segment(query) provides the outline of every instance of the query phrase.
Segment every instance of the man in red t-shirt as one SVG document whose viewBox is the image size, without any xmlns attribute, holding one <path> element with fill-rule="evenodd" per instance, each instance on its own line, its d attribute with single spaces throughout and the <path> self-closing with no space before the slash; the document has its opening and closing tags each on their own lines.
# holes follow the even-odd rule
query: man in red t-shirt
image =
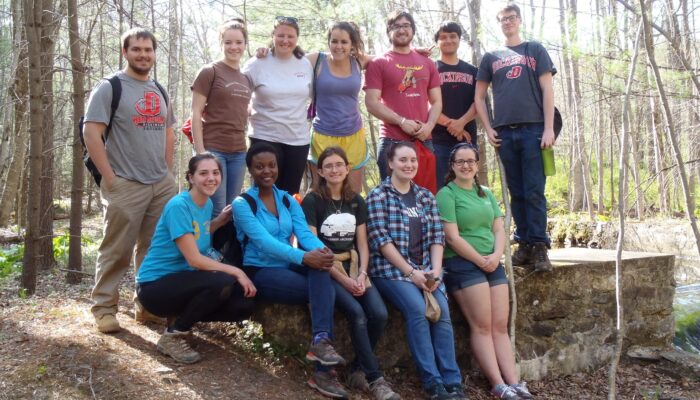
<svg viewBox="0 0 700 400">
<path fill-rule="evenodd" d="M 392 48 L 383 55 L 374 59 L 368 64 L 365 79 L 365 101 L 368 112 L 382 120 L 382 124 L 377 154 L 377 160 L 382 180 L 388 175 L 386 152 L 390 144 L 394 142 L 409 140 L 420 140 L 432 151 L 431 133 L 441 112 L 442 106 L 440 80 L 438 72 L 434 62 L 411 49 L 411 43 L 414 36 L 416 27 L 413 17 L 406 11 L 392 13 L 387 22 L 387 32 Z"/>
</svg>

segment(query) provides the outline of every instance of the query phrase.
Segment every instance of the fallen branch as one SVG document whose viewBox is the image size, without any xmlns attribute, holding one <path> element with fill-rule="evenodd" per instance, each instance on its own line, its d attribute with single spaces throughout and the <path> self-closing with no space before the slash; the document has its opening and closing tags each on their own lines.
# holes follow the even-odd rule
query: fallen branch
<svg viewBox="0 0 700 400">
<path fill-rule="evenodd" d="M 70 273 L 82 274 L 83 275 L 94 277 L 94 274 L 77 270 L 67 269 L 59 268 L 59 271 Z"/>
</svg>

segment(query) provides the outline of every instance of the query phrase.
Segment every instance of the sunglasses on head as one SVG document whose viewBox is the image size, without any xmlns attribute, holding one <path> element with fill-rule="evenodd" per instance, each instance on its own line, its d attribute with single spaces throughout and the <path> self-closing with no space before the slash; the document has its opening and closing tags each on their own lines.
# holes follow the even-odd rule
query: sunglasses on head
<svg viewBox="0 0 700 400">
<path fill-rule="evenodd" d="M 277 23 L 282 24 L 298 25 L 298 19 L 294 17 L 284 16 L 276 16 L 275 18 Z"/>
</svg>

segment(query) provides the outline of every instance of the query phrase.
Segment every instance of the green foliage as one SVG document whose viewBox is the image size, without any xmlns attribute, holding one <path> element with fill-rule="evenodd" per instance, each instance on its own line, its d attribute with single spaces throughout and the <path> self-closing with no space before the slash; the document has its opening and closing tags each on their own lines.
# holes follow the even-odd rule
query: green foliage
<svg viewBox="0 0 700 400">
<path fill-rule="evenodd" d="M 68 232 L 62 233 L 64 234 L 54 236 L 52 243 L 53 243 L 53 252 L 54 258 L 58 261 L 65 263 L 67 262 L 69 249 L 70 239 L 70 235 Z M 81 238 L 81 246 L 84 247 L 89 246 L 93 246 L 97 243 L 89 237 L 83 236 Z"/>
<path fill-rule="evenodd" d="M 0 280 L 21 271 L 22 262 L 24 251 L 24 244 L 16 244 L 5 248 L 0 248 Z"/>
</svg>

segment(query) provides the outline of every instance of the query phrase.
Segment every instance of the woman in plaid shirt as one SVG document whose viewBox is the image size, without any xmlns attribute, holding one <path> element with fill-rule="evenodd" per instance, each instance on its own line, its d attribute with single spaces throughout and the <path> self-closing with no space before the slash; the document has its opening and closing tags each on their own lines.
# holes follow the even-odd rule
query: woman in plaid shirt
<svg viewBox="0 0 700 400">
<path fill-rule="evenodd" d="M 455 356 L 453 333 L 445 291 L 441 283 L 444 240 L 443 228 L 434 196 L 426 189 L 412 183 L 418 168 L 416 150 L 410 142 L 400 142 L 393 145 L 386 154 L 391 174 L 379 186 L 371 191 L 367 199 L 368 213 L 367 227 L 372 255 L 369 274 L 380 293 L 402 313 L 406 321 L 406 334 L 410 350 L 421 377 L 423 386 L 431 399 L 465 398 L 461 386 L 461 375 Z M 426 319 L 426 306 L 423 291 L 432 292 L 441 309 L 440 319 L 435 324 Z"/>
</svg>

